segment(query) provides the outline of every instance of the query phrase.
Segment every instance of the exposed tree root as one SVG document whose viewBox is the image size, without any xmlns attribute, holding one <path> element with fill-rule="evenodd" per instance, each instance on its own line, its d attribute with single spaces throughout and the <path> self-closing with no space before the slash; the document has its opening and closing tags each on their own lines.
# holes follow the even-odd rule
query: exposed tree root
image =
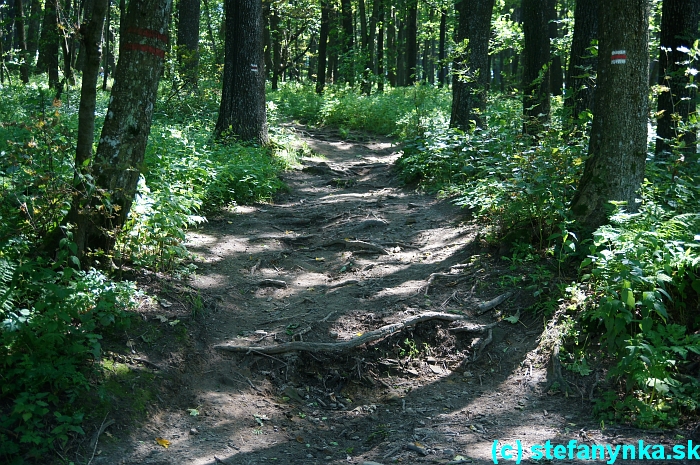
<svg viewBox="0 0 700 465">
<path fill-rule="evenodd" d="M 568 383 L 564 378 L 561 372 L 561 364 L 559 356 L 560 344 L 561 344 L 560 340 L 557 340 L 554 345 L 550 358 L 550 378 L 543 392 L 547 392 L 557 385 L 561 391 L 568 395 L 572 391 L 569 387 Z"/>
<path fill-rule="evenodd" d="M 483 303 L 478 306 L 476 313 L 477 315 L 481 315 L 492 309 L 496 307 L 509 298 L 513 295 L 513 292 L 507 292 L 489 301 Z"/>
<path fill-rule="evenodd" d="M 294 341 L 273 346 L 215 345 L 215 349 L 231 352 L 259 352 L 265 354 L 279 354 L 297 351 L 316 352 L 342 352 L 383 338 L 402 330 L 430 320 L 455 321 L 466 320 L 467 316 L 435 312 L 427 312 L 418 315 L 412 316 L 399 322 L 386 325 L 355 338 L 344 341 L 328 343 Z M 465 327 L 462 331 L 480 332 L 485 329 L 475 326 Z M 497 323 L 493 323 L 489 325 L 483 327 L 489 329 Z"/>
<path fill-rule="evenodd" d="M 364 252 L 377 253 L 385 255 L 390 254 L 387 250 L 380 246 L 375 244 L 364 241 L 356 240 L 335 240 L 328 242 L 324 243 L 321 247 L 322 248 L 328 247 L 336 245 L 342 245 L 346 248 L 353 249 L 355 253 L 360 253 Z"/>
</svg>

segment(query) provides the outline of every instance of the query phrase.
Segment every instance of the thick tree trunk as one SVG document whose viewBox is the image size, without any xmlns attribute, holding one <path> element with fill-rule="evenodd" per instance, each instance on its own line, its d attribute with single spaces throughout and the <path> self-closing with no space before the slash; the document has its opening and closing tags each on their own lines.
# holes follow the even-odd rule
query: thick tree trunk
<svg viewBox="0 0 700 465">
<path fill-rule="evenodd" d="M 597 59 L 589 49 L 592 45 L 592 41 L 598 37 L 598 0 L 577 0 L 574 15 L 574 28 L 569 63 L 566 79 L 566 85 L 567 91 L 565 104 L 569 110 L 572 120 L 575 124 L 580 113 L 584 111 L 592 111 L 594 107 L 595 77 L 597 66 Z"/>
<path fill-rule="evenodd" d="M 93 200 L 89 211 L 83 211 L 84 205 L 73 205 L 73 209 L 78 209 L 83 219 L 77 226 L 76 242 L 80 251 L 91 249 L 101 249 L 107 253 L 113 248 L 115 235 L 124 224 L 134 199 L 143 162 L 160 78 L 163 68 L 172 0 L 131 0 L 126 15 L 122 18 L 123 34 L 110 103 L 102 130 L 92 170 L 95 181 L 95 191 L 108 193 L 108 199 L 100 196 Z"/>
<path fill-rule="evenodd" d="M 37 67 L 40 72 L 48 72 L 49 84 L 50 88 L 57 88 L 59 84 L 59 42 L 57 12 L 57 0 L 46 0 L 45 4 L 42 29 L 41 34 L 39 56 Z"/>
<path fill-rule="evenodd" d="M 586 162 L 584 172 L 572 202 L 571 209 L 585 237 L 606 222 L 612 209 L 609 201 L 626 202 L 625 210 L 633 212 L 637 209 L 636 193 L 643 181 L 647 147 L 649 50 L 648 45 L 649 5 L 648 0 L 619 0 L 615 2 L 602 2 L 599 6 L 599 32 L 598 72 L 594 116 L 589 145 L 589 157 Z"/>
<path fill-rule="evenodd" d="M 450 126 L 459 128 L 466 131 L 474 125 L 481 127 L 484 122 L 481 114 L 486 102 L 486 93 L 489 80 L 488 49 L 491 27 L 491 18 L 494 4 L 494 0 L 463 0 L 456 4 L 458 18 L 457 37 L 458 44 L 468 40 L 468 47 L 464 53 L 456 58 L 454 64 L 456 75 L 453 81 L 453 102 Z"/>
<path fill-rule="evenodd" d="M 330 5 L 329 0 L 321 0 L 321 22 L 318 52 L 316 91 L 318 94 L 322 94 L 325 86 L 326 80 L 327 46 L 328 46 L 329 26 L 329 15 Z"/>
<path fill-rule="evenodd" d="M 23 0 L 15 0 L 15 7 L 16 11 L 15 20 L 15 25 L 17 32 L 17 38 L 20 51 L 20 57 L 21 61 L 20 66 L 20 78 L 23 83 L 27 84 L 29 81 L 29 59 L 27 51 L 27 46 L 25 28 L 25 16 Z"/>
<path fill-rule="evenodd" d="M 550 47 L 547 8 L 548 0 L 522 0 L 523 18 L 524 46 L 523 57 L 523 112 L 525 120 L 523 127 L 524 134 L 537 134 L 542 130 L 543 124 L 550 120 L 550 71 L 549 67 L 550 55 Z"/>
<path fill-rule="evenodd" d="M 415 83 L 418 77 L 417 74 L 417 55 L 418 51 L 417 32 L 417 8 L 418 0 L 407 0 L 408 4 L 406 23 L 406 62 L 405 67 L 406 71 L 405 80 L 405 85 L 411 85 Z"/>
<path fill-rule="evenodd" d="M 229 131 L 234 135 L 245 141 L 255 141 L 261 144 L 268 144 L 268 132 L 266 116 L 263 46 L 262 8 L 260 0 L 226 0 L 226 45 L 222 95 L 220 109 L 215 131 L 217 137 Z"/>
<path fill-rule="evenodd" d="M 199 45 L 200 23 L 201 7 L 200 0 L 179 0 L 178 5 L 177 53 L 180 69 L 180 74 L 183 81 L 189 85 L 196 87 L 199 75 Z"/>
<path fill-rule="evenodd" d="M 659 72 L 658 83 L 664 90 L 659 94 L 658 101 L 657 138 L 655 152 L 658 158 L 667 158 L 671 152 L 671 143 L 675 138 L 681 145 L 681 151 L 690 156 L 696 157 L 696 129 L 683 132 L 679 131 L 679 122 L 688 122 L 690 115 L 696 113 L 697 103 L 695 86 L 691 85 L 690 74 L 685 72 L 688 65 L 684 64 L 690 60 L 688 52 L 699 37 L 698 26 L 700 19 L 700 0 L 663 0 L 660 39 Z"/>
</svg>

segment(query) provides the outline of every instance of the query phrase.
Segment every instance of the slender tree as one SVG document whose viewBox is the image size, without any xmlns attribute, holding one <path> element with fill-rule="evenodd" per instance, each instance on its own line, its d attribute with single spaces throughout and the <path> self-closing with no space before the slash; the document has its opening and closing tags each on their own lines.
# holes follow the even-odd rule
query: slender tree
<svg viewBox="0 0 700 465">
<path fill-rule="evenodd" d="M 354 85 L 354 70 L 353 49 L 354 40 L 353 19 L 351 0 L 341 0 L 342 32 L 340 38 L 342 46 L 341 55 L 340 71 L 343 78 L 349 84 Z"/>
<path fill-rule="evenodd" d="M 39 48 L 39 57 L 37 67 L 40 72 L 48 72 L 49 84 L 50 88 L 57 88 L 59 84 L 59 42 L 57 12 L 57 0 L 46 0 L 44 9 L 44 13 Z"/>
<path fill-rule="evenodd" d="M 589 145 L 589 157 L 571 205 L 571 209 L 585 236 L 607 221 L 611 210 L 609 201 L 624 202 L 626 211 L 637 211 L 636 193 L 643 180 L 647 147 L 649 54 L 648 43 L 649 7 L 648 0 L 619 0 L 614 2 L 601 2 L 599 6 L 599 31 L 598 72 L 593 123 Z"/>
<path fill-rule="evenodd" d="M 549 120 L 550 114 L 550 47 L 547 8 L 548 0 L 522 0 L 524 42 L 523 61 L 523 112 L 525 119 L 523 128 L 525 133 L 537 134 L 541 129 L 543 124 Z"/>
<path fill-rule="evenodd" d="M 577 0 L 574 13 L 574 28 L 568 68 L 566 78 L 566 97 L 565 102 L 574 123 L 581 112 L 593 110 L 595 86 L 595 79 L 597 60 L 590 48 L 597 37 L 598 25 L 598 0 Z"/>
<path fill-rule="evenodd" d="M 561 57 L 559 54 L 554 53 L 556 50 L 551 49 L 552 54 L 551 58 L 550 73 L 550 94 L 558 96 L 563 94 L 563 75 Z M 559 36 L 559 28 L 556 5 L 557 5 L 557 0 L 550 0 L 547 6 L 548 28 L 550 43 L 553 43 Z"/>
<path fill-rule="evenodd" d="M 134 199 L 144 159 L 146 145 L 150 130 L 160 77 L 162 72 L 168 39 L 168 26 L 170 22 L 172 0 L 131 0 L 126 13 L 122 19 L 123 33 L 111 97 L 91 171 L 94 180 L 93 199 L 77 196 L 67 218 L 78 218 L 74 239 L 81 254 L 89 249 L 100 249 L 108 253 L 113 248 L 115 234 L 124 224 Z"/>
<path fill-rule="evenodd" d="M 199 71 L 199 45 L 200 25 L 201 5 L 200 0 L 179 0 L 178 5 L 177 51 L 177 55 L 180 66 L 180 73 L 184 82 L 192 86 L 197 86 Z"/>
<path fill-rule="evenodd" d="M 410 85 L 416 82 L 418 77 L 417 72 L 417 55 L 418 51 L 417 28 L 417 20 L 418 0 L 407 0 L 406 33 L 405 82 L 406 85 Z"/>
<path fill-rule="evenodd" d="M 697 90 L 691 82 L 691 73 L 685 73 L 689 59 L 688 53 L 699 36 L 698 31 L 698 24 L 700 20 L 700 0 L 663 0 L 660 38 L 659 73 L 658 82 L 662 90 L 658 98 L 657 138 L 655 152 L 658 158 L 667 158 L 671 148 L 670 141 L 678 137 L 686 155 L 696 157 L 696 129 L 679 131 L 679 123 L 688 123 L 691 114 L 696 113 L 697 102 L 696 98 Z"/>
<path fill-rule="evenodd" d="M 262 144 L 268 144 L 268 133 L 266 117 L 262 14 L 262 6 L 260 0 L 226 0 L 226 27 L 225 60 L 221 104 L 215 130 L 217 136 L 230 132 L 243 140 L 252 140 Z"/>
<path fill-rule="evenodd" d="M 456 3 L 456 13 L 458 17 L 457 36 L 457 41 L 460 46 L 460 53 L 454 60 L 455 77 L 453 81 L 453 101 L 450 125 L 467 131 L 475 124 L 480 127 L 484 124 L 481 114 L 486 102 L 486 93 L 489 80 L 488 49 L 494 0 L 462 0 Z"/>
<path fill-rule="evenodd" d="M 21 63 L 20 64 L 20 79 L 25 84 L 29 82 L 29 59 L 27 51 L 25 20 L 25 16 L 23 0 L 15 0 L 15 7 L 16 11 L 15 20 L 15 25 L 17 32 L 17 39 L 20 52 Z"/>
<path fill-rule="evenodd" d="M 439 87 L 443 87 L 445 85 L 447 76 L 445 63 L 446 51 L 446 40 L 447 18 L 447 14 L 446 10 L 441 10 L 441 16 L 439 30 L 438 60 L 438 81 Z"/>
<path fill-rule="evenodd" d="M 323 93 L 326 81 L 326 74 L 327 54 L 329 30 L 329 16 L 330 4 L 329 0 L 321 0 L 321 20 L 318 50 L 316 92 L 319 94 Z"/>
<path fill-rule="evenodd" d="M 384 90 L 385 73 L 384 56 L 385 58 L 384 49 L 385 21 L 385 15 L 386 5 L 384 0 L 374 0 L 377 2 L 378 6 L 377 18 L 378 22 L 377 49 L 377 91 L 381 94 Z"/>
</svg>

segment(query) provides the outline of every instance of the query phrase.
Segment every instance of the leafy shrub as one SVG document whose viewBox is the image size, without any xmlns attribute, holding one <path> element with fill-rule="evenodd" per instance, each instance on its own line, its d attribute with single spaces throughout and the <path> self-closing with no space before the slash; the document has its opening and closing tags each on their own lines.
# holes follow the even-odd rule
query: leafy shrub
<svg viewBox="0 0 700 465">
<path fill-rule="evenodd" d="M 75 245 L 64 238 L 57 261 L 49 261 L 42 258 L 21 261 L 11 253 L 18 250 L 7 243 L 0 245 L 1 279 L 4 289 L 0 311 L 0 377 L 2 381 L 0 389 L 0 455 L 6 463 L 25 463 L 20 457 L 37 458 L 49 450 L 64 446 L 71 436 L 85 433 L 80 426 L 85 413 L 75 401 L 90 388 L 89 381 L 95 370 L 94 362 L 100 360 L 100 333 L 107 327 L 127 322 L 124 311 L 133 305 L 134 287 L 128 283 L 115 283 L 96 270 L 84 271 L 76 269 Z"/>
</svg>

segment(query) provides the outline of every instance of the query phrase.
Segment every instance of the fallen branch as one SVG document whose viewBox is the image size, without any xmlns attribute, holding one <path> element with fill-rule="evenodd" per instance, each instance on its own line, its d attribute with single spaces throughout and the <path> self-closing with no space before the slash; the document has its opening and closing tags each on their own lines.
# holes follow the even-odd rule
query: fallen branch
<svg viewBox="0 0 700 465">
<path fill-rule="evenodd" d="M 400 322 L 383 326 L 375 330 L 365 333 L 361 336 L 348 340 L 337 342 L 327 343 L 294 341 L 273 346 L 250 346 L 228 345 L 217 345 L 213 347 L 219 350 L 231 352 L 259 352 L 265 354 L 278 354 L 296 351 L 317 352 L 339 352 L 357 347 L 361 345 L 381 339 L 394 333 L 423 322 L 432 320 L 453 321 L 465 320 L 468 316 L 442 313 L 438 312 L 427 312 L 419 315 L 412 316 Z"/>
<path fill-rule="evenodd" d="M 455 333 L 460 332 L 477 333 L 481 333 L 491 329 L 497 325 L 498 325 L 498 322 L 488 324 L 484 325 L 478 325 L 472 324 L 449 329 L 449 331 Z"/>
<path fill-rule="evenodd" d="M 512 296 L 514 292 L 507 292 L 489 301 L 483 303 L 478 306 L 476 313 L 476 315 L 481 315 L 492 309 L 496 307 Z"/>
</svg>

